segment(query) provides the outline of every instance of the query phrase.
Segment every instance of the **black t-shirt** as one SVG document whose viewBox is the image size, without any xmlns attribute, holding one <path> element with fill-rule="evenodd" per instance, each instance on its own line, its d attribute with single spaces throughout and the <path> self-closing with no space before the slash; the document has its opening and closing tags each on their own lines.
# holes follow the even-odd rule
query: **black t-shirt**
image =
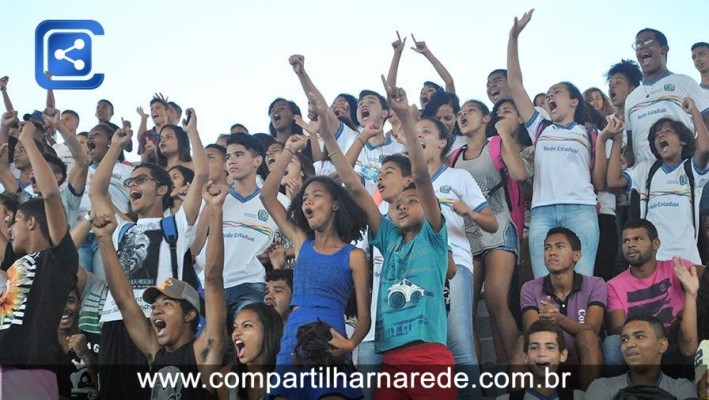
<svg viewBox="0 0 709 400">
<path fill-rule="evenodd" d="M 189 374 L 197 375 L 198 370 L 197 363 L 194 354 L 194 339 L 173 352 L 169 352 L 163 347 L 156 353 L 151 372 L 164 375 Z M 199 384 L 198 388 L 183 386 L 181 381 L 176 386 L 166 387 L 162 387 L 159 383 L 154 387 L 151 398 L 158 399 L 168 399 L 178 398 L 182 400 L 203 399 L 212 399 L 217 398 Z"/>
<path fill-rule="evenodd" d="M 60 395 L 68 399 L 77 400 L 93 400 L 98 399 L 98 392 L 89 372 L 83 361 L 72 350 L 62 356 L 64 365 L 58 366 L 55 371 L 57 375 L 57 383 Z M 82 332 L 87 338 L 87 346 L 89 350 L 93 352 L 93 348 L 92 343 L 98 343 L 98 335 L 86 332 Z"/>
<path fill-rule="evenodd" d="M 63 357 L 63 352 L 58 341 L 57 331 L 69 292 L 77 285 L 78 254 L 68 230 L 66 235 L 58 245 L 47 250 L 26 255 L 16 260 L 7 271 L 10 283 L 0 296 L 0 361 L 0 365 L 22 367 L 38 367 L 61 364 Z"/>
</svg>

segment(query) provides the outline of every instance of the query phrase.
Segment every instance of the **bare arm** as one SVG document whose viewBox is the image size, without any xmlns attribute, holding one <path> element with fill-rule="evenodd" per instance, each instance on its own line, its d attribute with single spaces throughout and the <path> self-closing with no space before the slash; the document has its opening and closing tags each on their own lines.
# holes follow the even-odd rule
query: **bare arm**
<svg viewBox="0 0 709 400">
<path fill-rule="evenodd" d="M 392 45 L 394 52 L 392 59 L 387 77 L 387 81 L 391 86 L 395 87 L 398 73 L 398 69 L 401 58 L 406 40 L 406 37 L 402 40 L 398 31 L 396 32 L 397 40 L 392 43 Z"/>
<path fill-rule="evenodd" d="M 10 112 L 14 110 L 14 108 L 9 96 L 7 92 L 7 85 L 9 80 L 9 76 L 5 76 L 1 78 L 0 79 L 0 90 L 2 93 L 3 100 L 5 107 L 6 111 Z"/>
<path fill-rule="evenodd" d="M 101 255 L 104 264 L 107 285 L 121 313 L 127 331 L 131 339 L 136 346 L 146 357 L 151 365 L 160 346 L 154 332 L 134 296 L 133 290 L 123 270 L 113 243 L 112 235 L 117 225 L 113 213 L 106 214 L 99 214 L 94 222 L 93 229 L 98 241 Z"/>
<path fill-rule="evenodd" d="M 191 144 L 193 157 L 194 177 L 186 196 L 182 204 L 186 217 L 189 226 L 194 225 L 197 219 L 202 199 L 201 192 L 209 177 L 209 170 L 207 156 L 197 130 L 197 117 L 195 111 L 190 108 L 186 111 L 191 114 L 190 120 L 185 128 Z"/>
<path fill-rule="evenodd" d="M 9 167 L 8 150 L 8 143 L 3 143 L 0 147 L 0 184 L 2 184 L 6 193 L 12 193 L 14 194 L 20 192 L 20 187 L 15 176 L 13 174 Z"/>
<path fill-rule="evenodd" d="M 592 182 L 596 191 L 599 192 L 605 190 L 607 185 L 607 177 L 608 173 L 607 169 L 608 163 L 606 156 L 606 144 L 607 140 L 619 135 L 623 133 L 625 128 L 623 122 L 619 119 L 613 116 L 607 116 L 607 125 L 600 133 L 596 142 L 595 153 L 595 160 L 592 175 Z"/>
<path fill-rule="evenodd" d="M 56 104 L 55 99 L 54 93 L 52 89 L 48 89 L 47 91 L 46 102 L 46 108 L 50 109 L 54 109 Z M 52 75 L 49 71 L 45 71 L 45 76 L 50 80 L 52 79 Z"/>
<path fill-rule="evenodd" d="M 34 172 L 34 176 L 38 187 L 42 194 L 49 234 L 50 242 L 52 246 L 58 245 L 68 232 L 68 226 L 58 186 L 54 175 L 46 161 L 37 147 L 33 137 L 35 127 L 33 123 L 24 124 L 19 140 L 23 144 Z"/>
<path fill-rule="evenodd" d="M 510 179 L 516 182 L 524 182 L 527 177 L 523 159 L 520 153 L 521 151 L 521 147 L 511 135 L 513 127 L 510 125 L 514 122 L 504 118 L 503 118 L 494 125 L 501 139 L 501 154 L 509 175 Z"/>
<path fill-rule="evenodd" d="M 278 226 L 293 244 L 297 255 L 302 244 L 307 237 L 304 231 L 290 219 L 286 209 L 277 197 L 281 180 L 288 165 L 295 152 L 305 148 L 305 138 L 300 135 L 291 135 L 288 142 L 285 145 L 284 150 L 278 157 L 261 189 L 260 198 L 269 215 L 273 217 Z"/>
<path fill-rule="evenodd" d="M 685 300 L 681 318 L 679 339 L 678 341 L 680 353 L 687 357 L 693 357 L 697 350 L 699 342 L 697 319 L 697 295 L 699 288 L 699 275 L 697 267 L 693 265 L 688 271 L 680 257 L 674 257 L 674 270 L 675 274 L 682 285 L 685 292 Z"/>
<path fill-rule="evenodd" d="M 212 185 L 211 181 L 204 187 L 203 196 L 210 209 L 210 224 L 211 240 L 208 241 L 205 267 L 205 317 L 206 325 L 194 345 L 194 350 L 197 363 L 202 369 L 213 372 L 221 366 L 226 340 L 226 303 L 224 291 L 223 273 L 224 265 L 223 212 L 224 200 L 230 190 L 225 186 Z M 205 381 L 209 380 L 205 376 Z"/>
<path fill-rule="evenodd" d="M 622 310 L 616 310 L 607 314 L 607 328 L 608 334 L 620 334 L 622 327 L 625 322 L 626 318 L 625 312 Z"/>
<path fill-rule="evenodd" d="M 114 133 L 111 140 L 111 144 L 99 165 L 92 179 L 89 191 L 92 207 L 95 211 L 95 215 L 99 215 L 111 213 L 116 211 L 113 205 L 108 192 L 112 173 L 123 146 L 130 142 L 132 137 L 132 130 L 129 128 L 121 128 Z"/>
<path fill-rule="evenodd" d="M 700 169 L 704 169 L 709 163 L 709 133 L 705 119 L 709 117 L 709 112 L 706 117 L 703 117 L 697 108 L 694 100 L 690 98 L 685 98 L 683 105 L 684 109 L 692 116 L 694 123 L 696 134 L 696 147 L 694 155 L 694 162 Z"/>
<path fill-rule="evenodd" d="M 427 46 L 424 41 L 418 42 L 412 34 L 412 38 L 416 46 L 411 48 L 417 52 L 424 55 L 434 67 L 436 71 L 443 80 L 445 84 L 445 88 L 446 92 L 455 93 L 455 88 L 453 79 L 451 75 L 448 71 L 443 65 L 433 54 Z"/>
<path fill-rule="evenodd" d="M 370 280 L 369 267 L 366 255 L 362 249 L 355 249 L 350 252 L 349 262 L 353 280 L 357 307 L 357 325 L 350 339 L 346 339 L 333 328 L 331 330 L 333 338 L 329 343 L 336 347 L 334 354 L 351 352 L 362 340 L 368 332 L 371 324 L 370 307 L 369 278 Z"/>
<path fill-rule="evenodd" d="M 535 108 L 526 91 L 523 85 L 522 74 L 519 60 L 518 43 L 518 36 L 531 19 L 534 10 L 530 10 L 519 20 L 515 18 L 514 24 L 510 32 L 508 44 L 507 55 L 508 83 L 513 96 L 514 103 L 520 115 L 525 122 L 530 120 L 535 112 Z"/>
<path fill-rule="evenodd" d="M 607 163 L 606 186 L 611 189 L 623 189 L 627 187 L 628 183 L 627 179 L 622 174 L 621 159 L 622 135 L 618 135 L 614 137 L 610 156 Z M 596 164 L 599 161 L 597 156 Z M 601 143 L 601 140 L 597 141 Z"/>
<path fill-rule="evenodd" d="M 61 135 L 75 162 L 74 165 L 70 171 L 67 179 L 74 191 L 79 194 L 83 194 L 86 184 L 88 172 L 89 161 L 89 157 L 81 145 L 76 138 L 75 132 L 69 131 L 61 120 L 58 109 L 53 118 L 52 122 Z"/>
<path fill-rule="evenodd" d="M 328 149 L 332 149 L 331 154 L 331 159 L 340 178 L 351 192 L 356 202 L 365 210 L 370 231 L 371 236 L 376 235 L 381 221 L 381 215 L 376 204 L 367 190 L 362 184 L 360 178 L 356 173 L 350 163 L 342 153 L 336 141 L 333 133 L 337 125 L 330 125 L 333 118 L 323 118 L 321 125 L 321 134 Z M 311 93 L 312 99 L 310 100 L 315 102 L 318 113 L 332 113 L 324 104 L 321 99 L 316 99 L 315 94 Z M 322 114 L 318 116 L 322 119 Z M 355 142 L 360 142 L 360 140 L 356 140 Z"/>
<path fill-rule="evenodd" d="M 410 157 L 412 168 L 412 174 L 424 212 L 426 218 L 434 231 L 439 232 L 443 225 L 443 220 L 427 166 L 426 161 L 415 130 L 415 123 L 409 112 L 409 108 L 407 96 L 403 89 L 392 87 L 382 77 L 383 82 L 388 96 L 388 101 L 390 106 L 397 114 L 401 122 L 406 139 L 406 149 Z"/>
</svg>

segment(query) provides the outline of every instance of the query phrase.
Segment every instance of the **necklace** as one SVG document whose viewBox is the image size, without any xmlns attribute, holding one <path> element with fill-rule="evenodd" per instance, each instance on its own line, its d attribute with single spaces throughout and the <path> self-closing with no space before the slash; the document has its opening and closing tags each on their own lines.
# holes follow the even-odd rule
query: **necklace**
<svg viewBox="0 0 709 400">
<path fill-rule="evenodd" d="M 649 98 L 652 93 L 654 87 L 657 82 L 654 82 L 650 87 L 649 91 L 644 87 L 647 85 L 643 85 L 643 89 L 646 94 L 646 98 Z"/>
</svg>

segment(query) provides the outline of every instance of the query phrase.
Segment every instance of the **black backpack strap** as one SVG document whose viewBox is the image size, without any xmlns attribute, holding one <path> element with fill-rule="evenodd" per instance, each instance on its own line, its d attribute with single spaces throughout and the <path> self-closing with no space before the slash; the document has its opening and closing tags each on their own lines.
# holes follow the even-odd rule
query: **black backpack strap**
<svg viewBox="0 0 709 400">
<path fill-rule="evenodd" d="M 160 222 L 164 240 L 168 243 L 170 250 L 172 270 L 172 277 L 175 279 L 180 279 L 178 272 L 177 250 L 176 250 L 178 235 L 175 218 L 174 216 L 169 216 L 164 218 Z"/>
<path fill-rule="evenodd" d="M 645 194 L 646 194 L 645 209 L 644 217 L 646 220 L 648 214 L 649 206 L 650 195 L 651 183 L 653 178 L 655 174 L 662 164 L 662 160 L 659 159 L 654 162 L 649 171 L 648 176 L 646 183 Z"/>
<path fill-rule="evenodd" d="M 696 235 L 697 229 L 696 223 L 695 196 L 695 186 L 694 175 L 692 169 L 692 160 L 693 159 L 689 158 L 684 161 L 684 170 L 687 176 L 689 184 L 690 194 L 690 203 L 692 211 L 692 224 L 694 228 Z"/>
</svg>

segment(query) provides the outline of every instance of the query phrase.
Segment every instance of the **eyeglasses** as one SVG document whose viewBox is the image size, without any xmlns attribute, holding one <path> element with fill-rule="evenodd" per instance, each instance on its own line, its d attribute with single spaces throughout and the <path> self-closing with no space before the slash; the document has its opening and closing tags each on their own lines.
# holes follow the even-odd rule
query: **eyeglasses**
<svg viewBox="0 0 709 400">
<path fill-rule="evenodd" d="M 140 185 L 144 183 L 149 180 L 155 182 L 159 184 L 159 182 L 151 177 L 145 174 L 142 174 L 137 176 L 128 178 L 124 180 L 123 184 L 127 189 L 135 181 L 136 185 Z"/>
<path fill-rule="evenodd" d="M 653 39 L 647 39 L 649 40 L 641 41 L 643 42 L 638 41 L 632 44 L 631 46 L 633 50 L 637 50 L 641 48 L 647 47 L 649 46 L 657 40 Z"/>
</svg>

